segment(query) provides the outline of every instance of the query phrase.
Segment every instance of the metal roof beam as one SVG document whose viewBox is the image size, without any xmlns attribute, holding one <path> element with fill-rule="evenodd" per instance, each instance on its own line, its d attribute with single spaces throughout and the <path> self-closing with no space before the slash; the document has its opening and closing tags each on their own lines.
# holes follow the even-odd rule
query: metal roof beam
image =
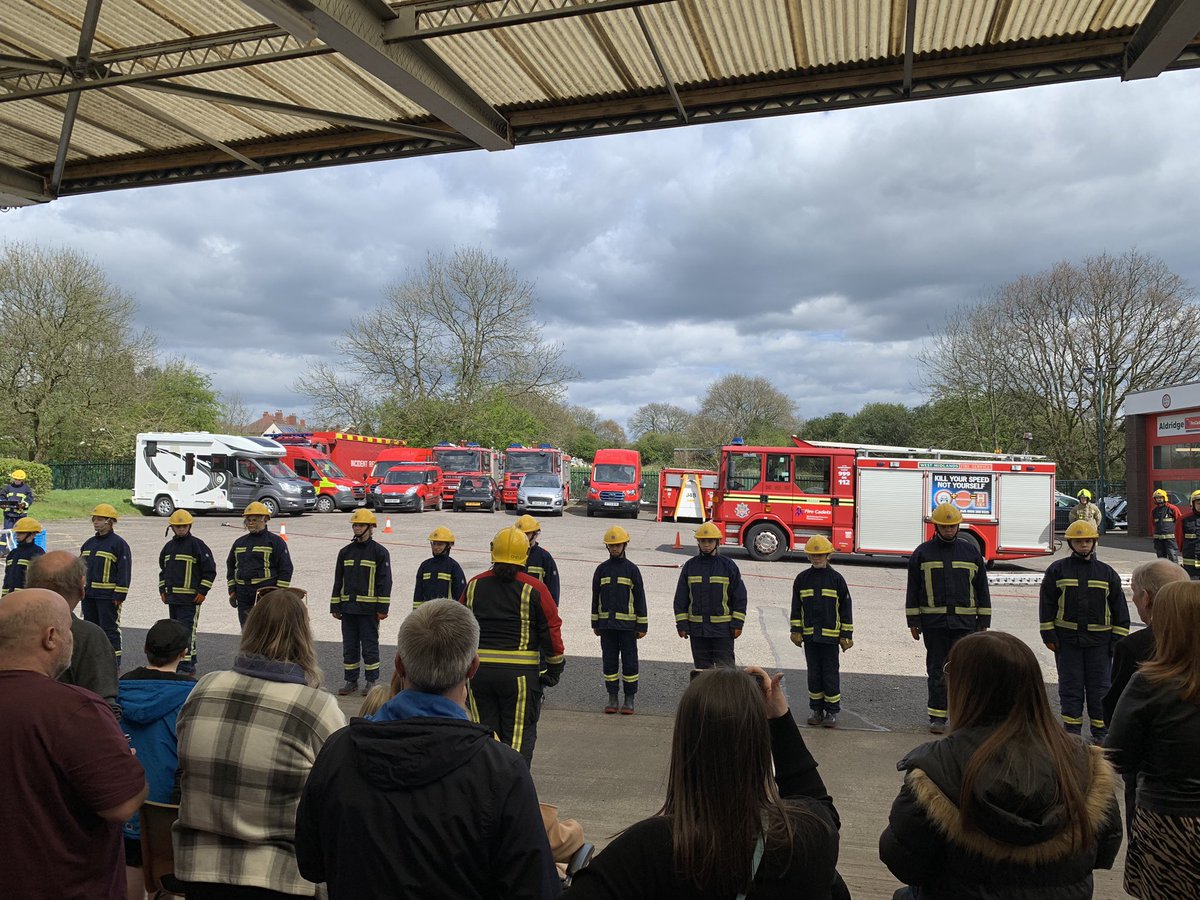
<svg viewBox="0 0 1200 900">
<path fill-rule="evenodd" d="M 905 44 L 903 66 L 903 92 L 905 97 L 910 97 L 912 93 L 914 55 L 917 0 L 907 0 L 907 4 L 905 24 Z"/>
<path fill-rule="evenodd" d="M 395 14 L 382 0 L 242 0 L 246 5 L 283 27 L 304 32 L 303 23 L 311 25 L 319 39 L 359 67 L 411 100 L 479 146 L 489 150 L 505 150 L 513 147 L 508 121 L 427 47 L 419 43 L 386 43 L 384 35 L 386 22 L 394 20 Z"/>
<path fill-rule="evenodd" d="M 0 162 L 0 208 L 25 206 L 48 202 L 54 199 L 43 179 Z"/>
<path fill-rule="evenodd" d="M 49 186 L 50 193 L 56 196 L 61 183 L 79 104 L 80 94 L 76 91 L 69 95 L 65 109 L 61 133 Z M 88 0 L 81 25 L 77 54 L 73 68 L 81 69 L 85 64 L 93 42 L 98 21 L 102 0 Z"/>
<path fill-rule="evenodd" d="M 1158 77 L 1200 33 L 1200 3 L 1195 0 L 1156 0 L 1127 45 L 1125 55 L 1125 68 L 1122 81 Z"/>
<path fill-rule="evenodd" d="M 396 8 L 397 19 L 386 28 L 386 39 L 390 41 L 404 41 L 512 26 L 565 17 L 595 14 L 674 1 L 670 0 L 432 0 L 422 3 Z"/>
<path fill-rule="evenodd" d="M 261 110 L 277 114 L 320 121 L 331 124 L 382 132 L 404 136 L 434 140 L 457 145 L 469 145 L 470 141 L 453 132 L 368 118 L 237 94 L 166 82 L 148 82 L 134 85 L 130 87 L 146 90 Z"/>
<path fill-rule="evenodd" d="M 635 8 L 633 11 L 653 58 L 659 69 L 682 122 L 688 122 L 687 113 L 678 93 L 673 76 L 669 70 L 665 61 L 662 57 L 642 14 L 640 9 Z"/>
</svg>

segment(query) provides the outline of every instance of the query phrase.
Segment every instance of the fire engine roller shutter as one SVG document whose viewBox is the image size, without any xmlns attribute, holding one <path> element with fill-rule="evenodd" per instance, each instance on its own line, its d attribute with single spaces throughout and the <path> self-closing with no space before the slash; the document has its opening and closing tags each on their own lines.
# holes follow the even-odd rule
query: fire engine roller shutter
<svg viewBox="0 0 1200 900">
<path fill-rule="evenodd" d="M 1053 532 L 1053 480 L 1051 474 L 1000 474 L 997 479 L 997 511 L 999 515 L 999 551 L 1026 550 L 1049 550 Z"/>
<path fill-rule="evenodd" d="M 917 470 L 871 469 L 860 467 L 857 472 L 858 486 L 856 506 L 856 550 L 863 552 L 882 551 L 909 554 L 924 540 L 925 490 L 923 473 Z"/>
</svg>

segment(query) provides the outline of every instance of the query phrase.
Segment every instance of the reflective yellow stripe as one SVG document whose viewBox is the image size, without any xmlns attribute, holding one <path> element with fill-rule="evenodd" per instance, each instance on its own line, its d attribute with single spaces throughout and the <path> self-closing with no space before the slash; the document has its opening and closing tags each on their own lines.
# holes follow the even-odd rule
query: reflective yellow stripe
<svg viewBox="0 0 1200 900">
<path fill-rule="evenodd" d="M 515 712 L 513 737 L 511 746 L 515 750 L 520 751 L 523 740 L 527 687 L 525 678 L 518 678 L 517 683 L 517 696 Z"/>
<path fill-rule="evenodd" d="M 535 650 L 509 650 L 487 649 L 480 648 L 478 652 L 481 663 L 513 665 L 538 665 L 540 661 L 540 653 Z"/>
</svg>

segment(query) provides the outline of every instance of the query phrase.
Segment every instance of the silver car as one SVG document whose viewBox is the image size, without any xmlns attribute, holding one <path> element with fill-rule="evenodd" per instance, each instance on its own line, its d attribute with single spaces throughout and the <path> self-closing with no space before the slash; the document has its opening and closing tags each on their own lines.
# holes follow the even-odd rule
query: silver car
<svg viewBox="0 0 1200 900">
<path fill-rule="evenodd" d="M 565 506 L 563 486 L 559 476 L 551 473 L 531 473 L 524 476 L 518 489 L 517 502 L 517 511 L 523 513 L 527 512 L 531 513 L 538 512 L 557 515 L 562 515 Z"/>
</svg>

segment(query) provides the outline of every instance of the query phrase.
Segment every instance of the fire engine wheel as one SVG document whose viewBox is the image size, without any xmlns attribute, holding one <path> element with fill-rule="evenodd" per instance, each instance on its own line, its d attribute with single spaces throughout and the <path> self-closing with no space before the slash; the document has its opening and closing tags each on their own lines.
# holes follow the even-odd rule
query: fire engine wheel
<svg viewBox="0 0 1200 900">
<path fill-rule="evenodd" d="M 321 495 L 317 499 L 314 511 L 320 513 L 328 513 L 334 511 L 335 505 L 332 497 L 325 495 Z"/>
<path fill-rule="evenodd" d="M 767 561 L 773 561 L 781 558 L 788 548 L 785 536 L 781 530 L 773 524 L 765 523 L 760 523 L 751 527 L 746 534 L 744 545 L 751 557 L 756 560 Z"/>
<path fill-rule="evenodd" d="M 969 531 L 962 531 L 961 535 L 964 539 L 973 544 L 980 554 L 986 557 L 982 540 L 979 536 Z M 991 568 L 992 563 L 988 563 L 988 567 Z"/>
</svg>

